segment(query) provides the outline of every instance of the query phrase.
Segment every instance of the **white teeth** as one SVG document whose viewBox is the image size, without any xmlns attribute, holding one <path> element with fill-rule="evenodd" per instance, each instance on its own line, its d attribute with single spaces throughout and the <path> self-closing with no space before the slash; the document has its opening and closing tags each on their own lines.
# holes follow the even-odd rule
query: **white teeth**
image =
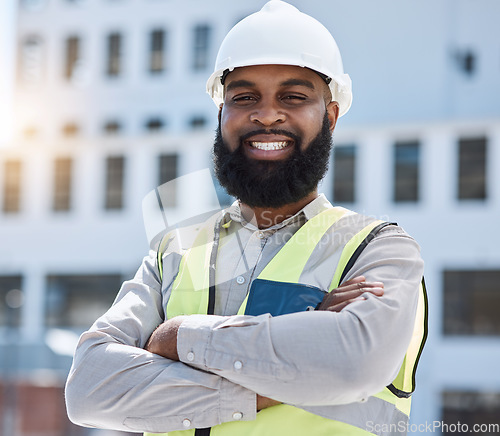
<svg viewBox="0 0 500 436">
<path fill-rule="evenodd" d="M 258 149 L 267 151 L 274 150 L 279 150 L 284 148 L 288 145 L 288 141 L 282 141 L 278 142 L 250 142 L 250 145 Z"/>
</svg>

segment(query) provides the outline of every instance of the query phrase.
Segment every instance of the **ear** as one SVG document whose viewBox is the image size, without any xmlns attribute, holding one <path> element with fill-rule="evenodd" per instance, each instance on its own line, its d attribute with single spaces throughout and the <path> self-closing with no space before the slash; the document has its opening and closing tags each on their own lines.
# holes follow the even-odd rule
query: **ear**
<svg viewBox="0 0 500 436">
<path fill-rule="evenodd" d="M 219 106 L 218 118 L 219 124 L 221 121 L 221 119 L 223 107 L 223 103 L 222 102 Z"/>
<path fill-rule="evenodd" d="M 334 130 L 339 116 L 339 104 L 335 101 L 331 101 L 326 107 L 327 115 L 329 120 L 330 126 L 330 131 L 332 134 Z"/>
</svg>

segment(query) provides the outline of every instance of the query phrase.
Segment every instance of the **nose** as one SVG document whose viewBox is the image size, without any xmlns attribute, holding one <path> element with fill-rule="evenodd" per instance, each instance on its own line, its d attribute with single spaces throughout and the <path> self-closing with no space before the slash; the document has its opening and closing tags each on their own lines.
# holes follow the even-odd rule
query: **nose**
<svg viewBox="0 0 500 436">
<path fill-rule="evenodd" d="M 285 113 L 279 110 L 276 106 L 271 103 L 267 103 L 261 102 L 258 108 L 255 109 L 250 115 L 250 121 L 261 125 L 267 127 L 277 124 L 283 123 L 286 119 Z"/>
</svg>

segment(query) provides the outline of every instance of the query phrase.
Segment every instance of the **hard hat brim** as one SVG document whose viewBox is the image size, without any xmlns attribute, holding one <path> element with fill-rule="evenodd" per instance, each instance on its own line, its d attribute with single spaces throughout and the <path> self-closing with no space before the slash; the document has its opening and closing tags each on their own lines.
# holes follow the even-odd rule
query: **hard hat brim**
<svg viewBox="0 0 500 436">
<path fill-rule="evenodd" d="M 352 102 L 352 83 L 349 75 L 344 73 L 340 75 L 334 75 L 328 85 L 332 96 L 332 101 L 336 101 L 339 105 L 339 117 L 344 115 L 350 109 Z M 212 99 L 218 108 L 224 101 L 224 86 L 221 81 L 222 75 L 228 69 L 219 69 L 210 76 L 206 84 L 206 91 Z M 237 68 L 242 68 L 246 66 L 259 65 L 291 65 L 286 63 L 280 63 L 275 60 L 272 61 L 249 65 L 234 67 Z M 308 67 L 305 65 L 301 65 L 301 67 Z"/>
</svg>

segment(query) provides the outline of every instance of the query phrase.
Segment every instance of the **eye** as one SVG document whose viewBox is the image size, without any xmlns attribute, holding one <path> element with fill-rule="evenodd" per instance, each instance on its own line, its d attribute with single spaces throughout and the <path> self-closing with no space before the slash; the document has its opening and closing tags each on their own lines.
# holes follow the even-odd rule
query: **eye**
<svg viewBox="0 0 500 436">
<path fill-rule="evenodd" d="M 281 98 L 284 102 L 292 104 L 297 104 L 307 100 L 307 99 L 306 95 L 293 93 L 294 94 L 286 94 Z"/>
<path fill-rule="evenodd" d="M 231 101 L 235 104 L 241 105 L 245 105 L 250 104 L 256 101 L 257 101 L 257 97 L 255 95 L 251 94 L 239 94 L 232 97 L 231 96 Z"/>
</svg>

